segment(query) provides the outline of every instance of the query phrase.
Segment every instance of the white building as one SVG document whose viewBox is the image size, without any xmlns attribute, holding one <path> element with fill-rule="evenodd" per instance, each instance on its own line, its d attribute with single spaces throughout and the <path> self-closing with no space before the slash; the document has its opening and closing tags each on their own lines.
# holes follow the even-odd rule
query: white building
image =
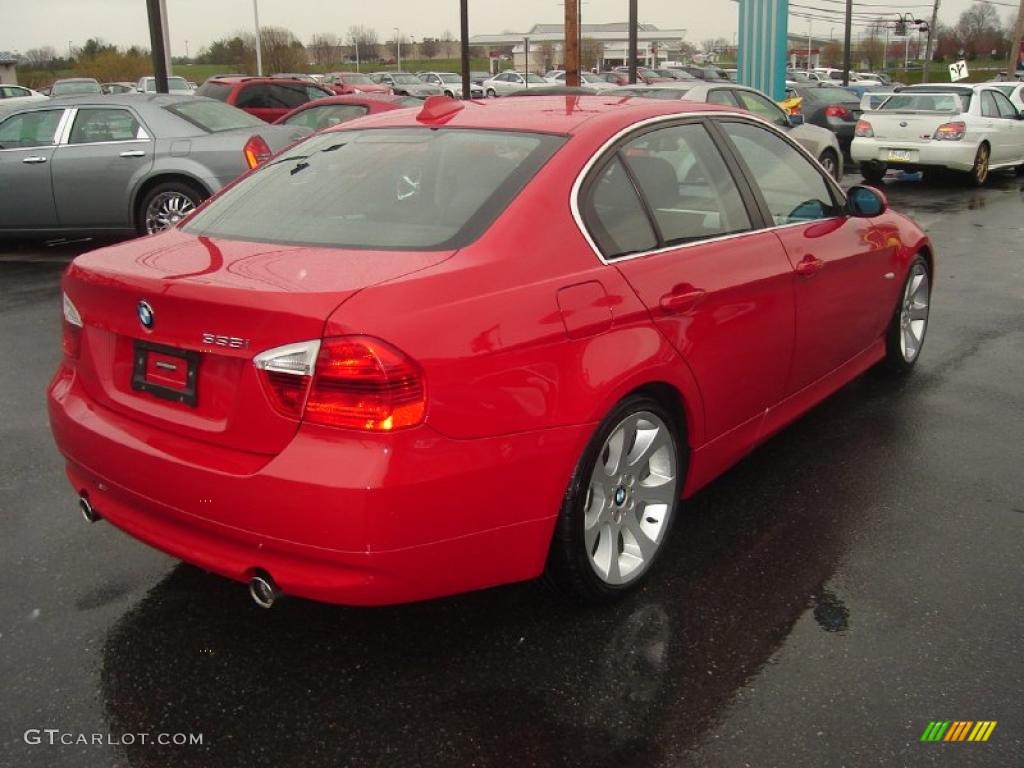
<svg viewBox="0 0 1024 768">
<path fill-rule="evenodd" d="M 473 35 L 470 40 L 471 46 L 513 47 L 512 61 L 501 65 L 491 64 L 496 69 L 513 68 L 517 70 L 542 71 L 549 68 L 563 68 L 564 26 L 560 24 L 536 24 L 527 32 L 515 33 Z M 595 60 L 581 62 L 583 69 L 602 69 L 625 64 L 628 54 L 628 23 L 581 24 L 581 36 L 599 43 Z M 685 29 L 661 30 L 651 24 L 639 24 L 637 30 L 639 62 L 645 66 L 656 66 L 659 61 L 681 59 L 681 46 L 686 33 Z"/>
<path fill-rule="evenodd" d="M 17 64 L 17 57 L 12 54 L 6 52 L 0 51 L 0 84 L 4 84 L 17 85 L 17 79 L 16 66 Z"/>
</svg>

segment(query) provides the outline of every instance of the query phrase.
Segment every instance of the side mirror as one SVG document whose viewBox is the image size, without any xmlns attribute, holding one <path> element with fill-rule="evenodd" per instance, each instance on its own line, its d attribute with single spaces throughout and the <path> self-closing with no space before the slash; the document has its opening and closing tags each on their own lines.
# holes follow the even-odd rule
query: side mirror
<svg viewBox="0 0 1024 768">
<path fill-rule="evenodd" d="M 880 215 L 886 211 L 888 207 L 887 199 L 882 192 L 872 187 L 857 185 L 850 187 L 847 193 L 847 211 L 850 216 L 861 218 L 872 218 Z"/>
<path fill-rule="evenodd" d="M 793 127 L 805 124 L 805 116 L 802 114 L 788 114 L 788 121 L 789 125 Z"/>
</svg>

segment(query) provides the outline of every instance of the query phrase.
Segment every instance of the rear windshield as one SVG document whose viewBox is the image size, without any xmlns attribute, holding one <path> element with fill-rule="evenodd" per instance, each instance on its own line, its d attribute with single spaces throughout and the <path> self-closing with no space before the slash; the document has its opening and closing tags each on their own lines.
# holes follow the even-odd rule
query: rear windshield
<svg viewBox="0 0 1024 768">
<path fill-rule="evenodd" d="M 226 102 L 232 90 L 232 86 L 228 84 L 207 81 L 200 86 L 196 92 L 197 95 L 218 100 L 219 101 Z"/>
<path fill-rule="evenodd" d="M 833 87 L 821 87 L 808 89 L 807 93 L 813 100 L 833 103 L 852 102 L 859 102 L 859 98 L 854 93 L 843 88 Z"/>
<path fill-rule="evenodd" d="M 102 89 L 97 81 L 70 81 L 68 82 L 58 83 L 53 86 L 51 96 L 57 96 L 84 94 L 97 94 L 102 93 Z"/>
<path fill-rule="evenodd" d="M 960 112 L 960 102 L 955 94 L 949 93 L 913 93 L 906 92 L 893 95 L 878 108 L 882 110 L 906 110 L 944 112 Z"/>
<path fill-rule="evenodd" d="M 343 131 L 320 134 L 300 144 L 246 178 L 200 212 L 183 228 L 190 234 L 273 243 L 367 249 L 447 249 L 461 247 L 479 236 L 565 140 L 561 137 L 533 133 L 456 129 L 405 128 Z"/>
<path fill-rule="evenodd" d="M 263 121 L 241 110 L 229 105 L 214 101 L 207 100 L 182 101 L 165 107 L 166 110 L 207 132 L 214 133 L 242 128 L 266 125 Z"/>
</svg>

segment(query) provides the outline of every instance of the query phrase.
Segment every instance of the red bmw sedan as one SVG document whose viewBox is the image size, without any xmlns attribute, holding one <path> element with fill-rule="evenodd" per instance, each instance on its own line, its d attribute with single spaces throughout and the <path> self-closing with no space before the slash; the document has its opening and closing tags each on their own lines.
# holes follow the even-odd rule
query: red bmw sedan
<svg viewBox="0 0 1024 768">
<path fill-rule="evenodd" d="M 257 603 L 268 608 L 281 593 L 345 604 L 384 604 L 428 598 L 548 575 L 588 601 L 614 598 L 640 583 L 663 552 L 667 533 L 692 494 L 786 424 L 873 365 L 906 374 L 918 359 L 927 327 L 934 264 L 929 239 L 870 187 L 842 190 L 802 147 L 754 115 L 703 104 L 586 96 L 467 103 L 432 97 L 421 110 L 394 110 L 319 133 L 245 176 L 170 231 L 84 254 L 63 277 L 63 359 L 47 392 L 52 429 L 86 519 L 103 519 L 164 552 L 248 585 Z"/>
</svg>

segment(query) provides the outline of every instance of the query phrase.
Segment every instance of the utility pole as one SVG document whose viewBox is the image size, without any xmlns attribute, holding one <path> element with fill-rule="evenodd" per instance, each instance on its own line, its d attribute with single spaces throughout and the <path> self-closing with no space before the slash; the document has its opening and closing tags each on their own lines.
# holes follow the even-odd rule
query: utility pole
<svg viewBox="0 0 1024 768">
<path fill-rule="evenodd" d="M 637 80 L 638 33 L 638 0 L 629 0 L 628 41 L 628 58 L 627 62 L 628 70 L 628 80 L 630 84 L 635 84 Z"/>
<path fill-rule="evenodd" d="M 1017 71 L 1017 65 L 1019 61 L 1021 44 L 1024 37 L 1024 0 L 1021 0 L 1013 35 L 1010 40 L 1010 49 L 1008 57 L 1008 62 L 1007 77 L 1011 80 L 1015 78 Z"/>
<path fill-rule="evenodd" d="M 253 0 L 254 10 L 255 36 L 257 75 L 262 77 L 263 73 L 262 66 L 262 45 L 260 27 L 258 13 L 258 0 Z"/>
<path fill-rule="evenodd" d="M 579 8 L 576 0 L 566 0 L 564 4 L 564 55 L 566 74 L 566 86 L 580 86 L 580 67 Z"/>
<path fill-rule="evenodd" d="M 165 38 L 164 31 L 164 18 L 162 13 L 160 0 L 147 0 L 147 6 L 151 43 L 151 57 L 154 65 L 155 85 L 157 93 L 168 93 L 169 89 L 166 51 L 164 45 Z"/>
<path fill-rule="evenodd" d="M 471 96 L 470 65 L 469 36 L 468 5 L 468 0 L 460 0 L 460 28 L 461 42 L 460 49 L 461 57 L 462 95 L 464 100 L 469 100 Z"/>
<path fill-rule="evenodd" d="M 842 84 L 844 87 L 849 85 L 849 79 L 852 57 L 851 43 L 852 29 L 852 14 L 853 0 L 846 0 L 845 21 L 843 68 L 843 77 Z"/>
</svg>

